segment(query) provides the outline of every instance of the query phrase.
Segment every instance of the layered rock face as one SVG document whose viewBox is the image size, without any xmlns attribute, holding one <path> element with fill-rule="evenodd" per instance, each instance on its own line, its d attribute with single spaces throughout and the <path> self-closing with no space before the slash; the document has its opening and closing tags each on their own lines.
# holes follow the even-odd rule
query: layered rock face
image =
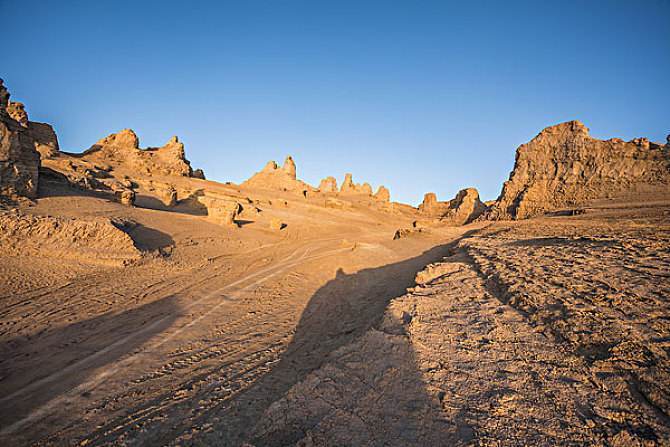
<svg viewBox="0 0 670 447">
<path fill-rule="evenodd" d="M 491 219 L 523 219 L 561 208 L 582 205 L 598 199 L 625 197 L 631 195 L 670 194 L 670 152 L 669 147 L 654 143 L 643 137 L 626 142 L 620 139 L 600 140 L 590 137 L 588 129 L 580 121 L 571 121 L 546 128 L 530 142 L 517 148 L 515 164 L 509 180 L 505 182 L 500 196 L 486 216 Z"/>
<path fill-rule="evenodd" d="M 305 192 L 314 190 L 313 188 L 304 182 L 297 179 L 296 166 L 294 161 L 290 155 L 285 160 L 284 165 L 280 168 L 275 161 L 268 162 L 262 171 L 258 172 L 242 184 L 242 186 L 254 187 L 264 189 Z"/>
<path fill-rule="evenodd" d="M 21 196 L 31 198 L 35 198 L 37 194 L 39 169 L 40 165 L 40 156 L 35 147 L 35 141 L 27 127 L 14 119 L 8 110 L 10 95 L 0 79 L 0 195 L 10 197 Z M 22 116 L 16 114 L 16 108 L 11 112 L 23 120 Z M 27 115 L 25 119 L 27 124 Z"/>
</svg>

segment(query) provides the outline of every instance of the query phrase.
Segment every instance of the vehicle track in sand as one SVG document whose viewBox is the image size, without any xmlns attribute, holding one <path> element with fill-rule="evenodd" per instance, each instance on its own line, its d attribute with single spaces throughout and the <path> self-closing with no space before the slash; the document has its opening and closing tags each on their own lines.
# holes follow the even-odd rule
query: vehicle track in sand
<svg viewBox="0 0 670 447">
<path fill-rule="evenodd" d="M 161 337 L 153 337 L 154 342 L 148 345 L 98 372 L 87 380 L 32 411 L 24 417 L 2 428 L 0 436 L 9 437 L 28 424 L 38 421 L 61 409 L 72 405 L 108 379 L 141 362 L 143 363 L 150 357 L 156 358 L 156 351 L 169 344 L 202 321 L 218 312 L 226 305 L 239 298 L 245 293 L 300 264 L 351 249 L 351 247 L 330 248 L 328 242 L 341 238 L 335 237 L 309 243 L 295 249 L 287 255 L 265 266 L 204 294 L 201 298 L 180 305 L 180 312 L 188 314 L 187 322 L 176 327 L 172 327 Z M 10 394 L 0 398 L 2 405 L 11 406 L 13 401 L 29 398 L 31 394 L 38 393 L 42 388 L 52 386 L 63 378 L 95 366 L 96 361 L 101 360 L 112 351 L 153 331 L 167 320 L 170 316 L 164 316 L 119 339 L 105 347 L 70 364 L 66 367 L 16 390 Z M 168 280 L 156 287 L 163 295 L 170 291 L 178 294 L 188 287 L 191 297 L 205 285 L 218 277 L 219 272 L 205 277 L 195 283 L 174 292 L 173 286 L 180 284 L 178 280 Z M 253 328 L 262 314 L 247 313 L 230 324 L 228 331 L 238 329 L 242 326 Z M 196 366 L 201 361 L 216 357 L 216 349 L 209 348 L 209 355 L 189 357 L 190 366 Z M 177 370 L 180 364 L 173 361 L 161 366 L 157 370 Z M 244 350 L 234 350 L 226 353 L 228 358 Z M 72 291 L 66 291 L 63 295 L 73 296 Z M 146 375 L 156 375 L 154 370 Z"/>
</svg>

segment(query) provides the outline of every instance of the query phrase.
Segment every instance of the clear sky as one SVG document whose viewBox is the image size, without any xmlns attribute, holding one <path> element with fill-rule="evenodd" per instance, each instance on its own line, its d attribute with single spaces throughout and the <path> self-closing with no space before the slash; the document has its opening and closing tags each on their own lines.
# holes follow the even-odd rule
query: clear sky
<svg viewBox="0 0 670 447">
<path fill-rule="evenodd" d="M 326 1 L 100 1 L 32 1 L 0 0 L 3 41 L 0 73 L 15 100 L 24 102 L 32 120 L 53 123 L 63 150 L 79 152 L 110 133 L 129 127 L 137 131 L 143 147 L 163 145 L 172 135 L 179 135 L 194 167 L 202 167 L 211 180 L 241 182 L 271 159 L 281 162 L 288 153 L 296 159 L 299 176 L 313 184 L 329 174 L 341 181 L 345 172 L 353 172 L 354 180 L 389 186 L 394 200 L 417 204 L 425 191 L 436 191 L 440 199 L 450 199 L 461 187 L 476 186 L 484 199 L 496 198 L 513 165 L 515 149 L 546 126 L 573 119 L 582 120 L 598 138 L 646 136 L 661 142 L 670 131 L 670 0 L 594 1 Z"/>
</svg>

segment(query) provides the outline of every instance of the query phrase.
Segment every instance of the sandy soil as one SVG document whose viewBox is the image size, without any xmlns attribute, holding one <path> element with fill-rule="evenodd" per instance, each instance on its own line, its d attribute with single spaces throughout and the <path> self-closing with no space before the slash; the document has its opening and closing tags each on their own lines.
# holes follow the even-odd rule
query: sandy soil
<svg viewBox="0 0 670 447">
<path fill-rule="evenodd" d="M 438 228 L 393 241 L 394 230 L 409 223 L 408 216 L 384 213 L 361 203 L 348 210 L 333 210 L 290 195 L 264 204 L 265 211 L 239 228 L 222 227 L 187 209 L 128 208 L 91 194 L 61 190 L 20 211 L 36 218 L 94 220 L 107 219 L 132 238 L 136 250 L 122 263 L 102 263 L 88 252 L 66 259 L 47 249 L 39 256 L 6 251 L 0 253 L 0 438 L 2 445 L 402 445 L 646 445 L 670 443 L 669 350 L 670 203 L 607 205 L 589 210 L 585 215 Z M 273 232 L 267 222 L 278 215 L 289 227 Z"/>
</svg>

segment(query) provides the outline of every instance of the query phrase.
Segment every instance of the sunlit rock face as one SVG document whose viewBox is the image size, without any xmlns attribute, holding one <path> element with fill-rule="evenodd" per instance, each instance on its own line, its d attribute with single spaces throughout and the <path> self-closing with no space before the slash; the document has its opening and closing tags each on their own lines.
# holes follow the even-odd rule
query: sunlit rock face
<svg viewBox="0 0 670 447">
<path fill-rule="evenodd" d="M 33 198 L 37 196 L 38 181 L 40 162 L 40 153 L 36 150 L 34 138 L 27 127 L 27 116 L 22 106 L 18 108 L 14 107 L 10 114 L 8 108 L 10 104 L 9 99 L 10 95 L 0 79 L 0 195 L 12 198 L 18 196 Z M 14 117 L 20 118 L 21 122 L 17 121 Z"/>
<path fill-rule="evenodd" d="M 532 140 L 517 149 L 515 164 L 509 180 L 505 182 L 500 196 L 486 216 L 491 219 L 523 219 L 549 211 L 587 203 L 593 200 L 669 192 L 670 185 L 670 153 L 667 146 L 654 143 L 645 138 L 639 138 L 626 142 L 620 139 L 600 140 L 590 137 L 588 128 L 578 121 L 570 121 L 546 128 Z"/>
</svg>

